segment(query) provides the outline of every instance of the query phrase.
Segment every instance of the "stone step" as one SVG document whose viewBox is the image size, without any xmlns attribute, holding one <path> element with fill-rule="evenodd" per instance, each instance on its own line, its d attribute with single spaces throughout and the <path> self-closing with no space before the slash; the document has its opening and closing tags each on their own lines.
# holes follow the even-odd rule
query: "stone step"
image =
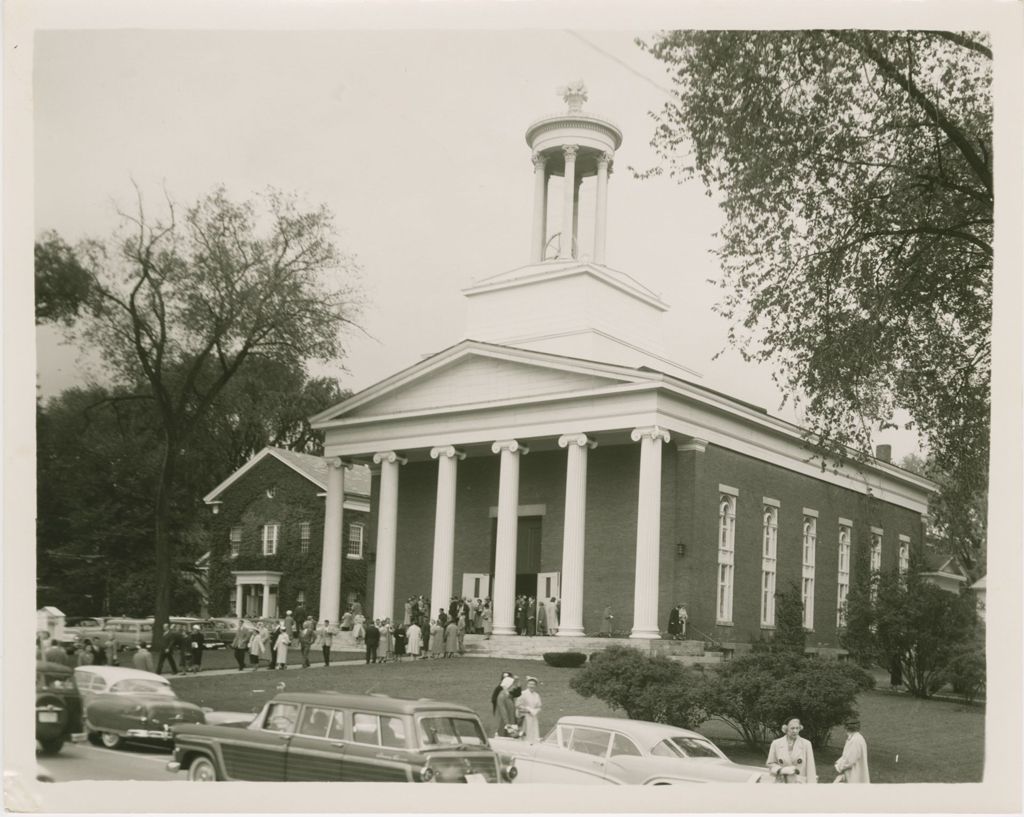
<svg viewBox="0 0 1024 817">
<path fill-rule="evenodd" d="M 593 637 L 493 636 L 473 635 L 464 637 L 466 654 L 513 658 L 542 658 L 545 652 L 582 652 L 588 656 L 614 645 L 627 647 L 651 654 L 663 655 L 675 659 L 701 659 L 705 657 L 703 641 L 686 641 Z"/>
</svg>

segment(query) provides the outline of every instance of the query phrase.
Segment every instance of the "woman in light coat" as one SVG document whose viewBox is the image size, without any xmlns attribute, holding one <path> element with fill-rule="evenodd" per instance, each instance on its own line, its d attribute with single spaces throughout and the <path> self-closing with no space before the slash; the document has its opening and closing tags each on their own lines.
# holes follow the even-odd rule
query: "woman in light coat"
<svg viewBox="0 0 1024 817">
<path fill-rule="evenodd" d="M 261 624 L 252 632 L 248 642 L 248 650 L 251 664 L 253 669 L 257 669 L 261 658 L 266 657 L 265 641 L 268 634 L 265 625 Z"/>
<path fill-rule="evenodd" d="M 407 645 L 407 651 L 414 659 L 419 658 L 422 646 L 422 635 L 420 627 L 414 622 L 408 626 L 406 631 Z"/>
<path fill-rule="evenodd" d="M 365 636 L 365 616 L 360 612 L 353 615 L 353 626 L 352 630 L 353 636 L 357 644 L 362 643 Z"/>
<path fill-rule="evenodd" d="M 783 727 L 786 734 L 772 742 L 767 761 L 768 770 L 778 783 L 794 783 L 803 784 L 816 783 L 817 779 L 813 751 L 810 741 L 799 736 L 802 726 L 799 719 L 793 718 Z"/>
<path fill-rule="evenodd" d="M 527 686 L 516 700 L 516 712 L 518 717 L 522 718 L 525 739 L 530 742 L 540 741 L 539 716 L 542 706 L 541 697 L 537 691 L 538 681 L 534 676 L 526 676 Z"/>
<path fill-rule="evenodd" d="M 440 658 L 443 653 L 443 634 L 440 625 L 436 619 L 431 621 L 429 649 L 431 658 Z"/>
<path fill-rule="evenodd" d="M 288 650 L 291 642 L 291 638 L 287 629 L 282 629 L 276 643 L 276 653 L 275 657 L 278 668 L 283 669 L 287 669 Z"/>
</svg>

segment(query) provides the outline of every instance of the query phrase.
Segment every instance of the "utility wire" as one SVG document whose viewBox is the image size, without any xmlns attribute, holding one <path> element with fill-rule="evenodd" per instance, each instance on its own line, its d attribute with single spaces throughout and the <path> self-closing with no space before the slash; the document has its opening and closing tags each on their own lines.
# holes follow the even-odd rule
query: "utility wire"
<svg viewBox="0 0 1024 817">
<path fill-rule="evenodd" d="M 579 33 L 573 30 L 565 29 L 565 33 L 577 39 L 594 50 L 621 66 L 631 73 L 653 86 L 666 95 L 674 99 L 675 95 L 671 90 L 667 88 L 632 66 L 619 57 L 602 48 Z"/>
</svg>

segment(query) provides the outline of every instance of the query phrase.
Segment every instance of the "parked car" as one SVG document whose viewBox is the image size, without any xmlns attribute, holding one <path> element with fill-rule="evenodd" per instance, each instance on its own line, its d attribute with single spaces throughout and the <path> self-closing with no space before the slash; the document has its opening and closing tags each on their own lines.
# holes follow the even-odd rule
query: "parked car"
<svg viewBox="0 0 1024 817">
<path fill-rule="evenodd" d="M 87 638 L 96 641 L 104 634 L 104 619 L 97 617 L 67 617 L 64 628 L 63 643 L 71 643 L 83 640 Z"/>
<path fill-rule="evenodd" d="M 515 782 L 532 783 L 618 784 L 667 785 L 676 784 L 722 782 L 749 783 L 772 782 L 766 768 L 733 763 L 707 738 L 699 733 L 667 725 L 633 720 L 605 717 L 566 716 L 561 718 L 542 741 L 532 743 L 512 738 L 491 738 L 491 748 L 514 758 L 519 771 Z"/>
<path fill-rule="evenodd" d="M 115 750 L 127 740 L 169 744 L 172 740 L 171 726 L 180 723 L 204 723 L 206 714 L 199 706 L 179 699 L 168 680 L 160 675 L 128 667 L 86 665 L 74 668 L 74 676 L 84 704 L 84 727 L 90 741 Z"/>
<path fill-rule="evenodd" d="M 225 645 L 220 635 L 219 629 L 213 620 L 191 617 L 171 617 L 169 621 L 189 632 L 192 630 L 193 625 L 198 624 L 204 637 L 204 645 L 206 649 L 224 649 Z"/>
<path fill-rule="evenodd" d="M 119 651 L 136 650 L 141 642 L 152 643 L 153 637 L 153 619 L 115 617 L 106 620 L 103 628 L 103 632 L 114 637 Z"/>
<path fill-rule="evenodd" d="M 86 739 L 82 724 L 82 702 L 72 669 L 66 665 L 43 661 L 36 661 L 36 738 L 44 754 L 50 755 L 58 753 L 68 739 L 78 742 Z"/>
<path fill-rule="evenodd" d="M 216 629 L 218 640 L 226 646 L 228 646 L 232 643 L 238 632 L 239 624 L 238 619 L 234 618 L 214 618 L 210 620 Z"/>
<path fill-rule="evenodd" d="M 185 770 L 189 780 L 314 781 L 498 783 L 515 778 L 515 766 L 491 749 L 477 714 L 466 706 L 423 699 L 415 700 L 382 696 L 327 693 L 282 693 L 271 700 L 249 724 L 208 725 L 186 724 L 174 726 L 174 760 L 168 764 L 168 771 Z"/>
</svg>

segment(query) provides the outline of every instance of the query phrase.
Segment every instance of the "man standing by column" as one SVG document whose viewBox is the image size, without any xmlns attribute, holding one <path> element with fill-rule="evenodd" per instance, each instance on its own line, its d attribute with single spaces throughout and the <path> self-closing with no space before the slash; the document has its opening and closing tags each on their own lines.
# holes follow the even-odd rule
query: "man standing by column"
<svg viewBox="0 0 1024 817">
<path fill-rule="evenodd" d="M 842 755 L 835 764 L 835 768 L 841 777 L 835 782 L 858 783 L 869 783 L 868 756 L 866 742 L 860 731 L 860 723 L 858 718 L 852 717 L 846 720 L 845 725 L 847 736 Z"/>
</svg>

